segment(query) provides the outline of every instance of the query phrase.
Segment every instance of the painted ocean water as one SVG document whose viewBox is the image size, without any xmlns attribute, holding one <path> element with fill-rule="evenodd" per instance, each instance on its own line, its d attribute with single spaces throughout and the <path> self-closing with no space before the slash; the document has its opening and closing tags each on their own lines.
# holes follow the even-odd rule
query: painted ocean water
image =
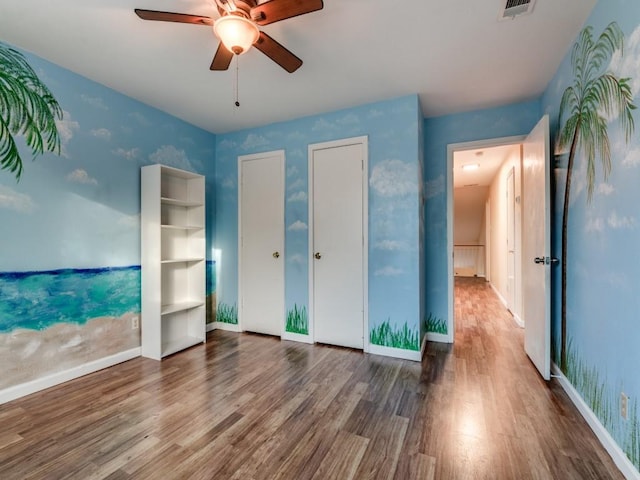
<svg viewBox="0 0 640 480">
<path fill-rule="evenodd" d="M 117 317 L 129 312 L 140 312 L 140 293 L 141 285 L 140 266 L 86 269 L 65 269 L 36 272 L 0 272 L 0 332 L 9 332 L 17 328 L 43 330 L 57 323 L 65 322 L 83 324 L 92 319 L 105 316 Z"/>
<path fill-rule="evenodd" d="M 208 296 L 216 291 L 216 266 L 215 261 L 207 260 L 206 263 L 206 295 Z"/>
<path fill-rule="evenodd" d="M 122 267 L 83 269 L 63 269 L 48 271 L 24 272 L 0 272 L 0 333 L 9 332 L 17 328 L 43 330 L 55 324 L 63 322 L 83 324 L 92 319 L 105 316 L 118 317 L 126 313 L 140 313 L 141 270 L 140 266 Z M 215 290 L 215 261 L 206 261 L 206 296 L 211 295 Z"/>
</svg>

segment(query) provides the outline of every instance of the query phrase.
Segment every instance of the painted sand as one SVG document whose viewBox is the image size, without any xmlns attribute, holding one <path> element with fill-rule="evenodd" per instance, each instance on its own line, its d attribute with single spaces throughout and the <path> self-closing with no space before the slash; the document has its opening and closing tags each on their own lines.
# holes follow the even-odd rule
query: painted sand
<svg viewBox="0 0 640 480">
<path fill-rule="evenodd" d="M 0 390 L 9 387 L 27 382 L 140 346 L 140 329 L 132 329 L 132 317 L 140 315 L 136 313 L 127 313 L 118 317 L 105 316 L 90 320 L 83 324 L 69 323 L 58 323 L 42 330 L 35 330 L 18 328 L 9 333 L 0 333 L 0 363 L 2 370 L 0 377 Z"/>
</svg>

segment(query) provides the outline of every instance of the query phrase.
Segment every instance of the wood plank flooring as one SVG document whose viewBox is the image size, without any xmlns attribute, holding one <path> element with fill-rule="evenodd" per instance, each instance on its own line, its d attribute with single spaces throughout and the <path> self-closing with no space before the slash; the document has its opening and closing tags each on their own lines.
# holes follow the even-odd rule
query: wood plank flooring
<svg viewBox="0 0 640 480">
<path fill-rule="evenodd" d="M 210 334 L 206 346 L 192 348 L 160 362 L 140 358 L 0 406 L 0 479 L 227 479 L 236 480 L 281 479 L 617 479 L 623 477 L 556 382 L 542 382 L 523 352 L 523 334 L 483 280 L 456 278 L 456 346 L 429 343 L 423 364 L 369 355 L 346 349 L 284 342 L 274 338 L 217 331 Z"/>
</svg>

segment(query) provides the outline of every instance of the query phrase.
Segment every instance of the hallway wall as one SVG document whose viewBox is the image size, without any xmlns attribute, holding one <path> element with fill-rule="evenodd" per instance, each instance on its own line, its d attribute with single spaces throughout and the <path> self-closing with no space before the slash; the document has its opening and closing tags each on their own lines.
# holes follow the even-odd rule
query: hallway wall
<svg viewBox="0 0 640 480">
<path fill-rule="evenodd" d="M 521 196 L 521 163 L 520 148 L 518 147 L 505 158 L 491 184 L 489 194 L 491 209 L 490 217 L 492 221 L 491 230 L 491 264 L 490 268 L 492 273 L 491 283 L 504 302 L 508 299 L 507 282 L 508 278 L 507 251 L 507 179 L 511 170 L 514 170 L 514 194 L 516 198 Z M 521 318 L 521 308 L 522 302 L 520 289 L 517 281 L 514 297 L 515 302 L 510 308 L 513 314 Z M 520 241 L 519 223 L 520 213 L 520 204 L 516 201 L 515 208 L 516 223 L 515 227 L 516 235 L 514 239 L 516 246 Z M 515 273 L 516 279 L 520 278 L 521 264 L 521 248 L 519 248 L 515 259 L 516 269 Z"/>
</svg>

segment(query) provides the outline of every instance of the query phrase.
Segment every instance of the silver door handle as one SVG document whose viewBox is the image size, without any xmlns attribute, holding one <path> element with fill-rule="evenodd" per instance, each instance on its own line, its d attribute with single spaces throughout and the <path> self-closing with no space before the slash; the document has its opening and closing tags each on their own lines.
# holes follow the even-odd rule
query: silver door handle
<svg viewBox="0 0 640 480">
<path fill-rule="evenodd" d="M 554 257 L 535 257 L 533 261 L 537 264 L 546 264 L 546 265 L 558 263 L 559 261 L 560 260 Z"/>
<path fill-rule="evenodd" d="M 279 258 L 280 255 L 278 251 L 277 251 L 272 254 L 273 258 L 277 258 L 275 259 Z"/>
<path fill-rule="evenodd" d="M 316 252 L 314 256 L 317 259 L 321 259 L 321 254 L 318 252 Z"/>
</svg>

